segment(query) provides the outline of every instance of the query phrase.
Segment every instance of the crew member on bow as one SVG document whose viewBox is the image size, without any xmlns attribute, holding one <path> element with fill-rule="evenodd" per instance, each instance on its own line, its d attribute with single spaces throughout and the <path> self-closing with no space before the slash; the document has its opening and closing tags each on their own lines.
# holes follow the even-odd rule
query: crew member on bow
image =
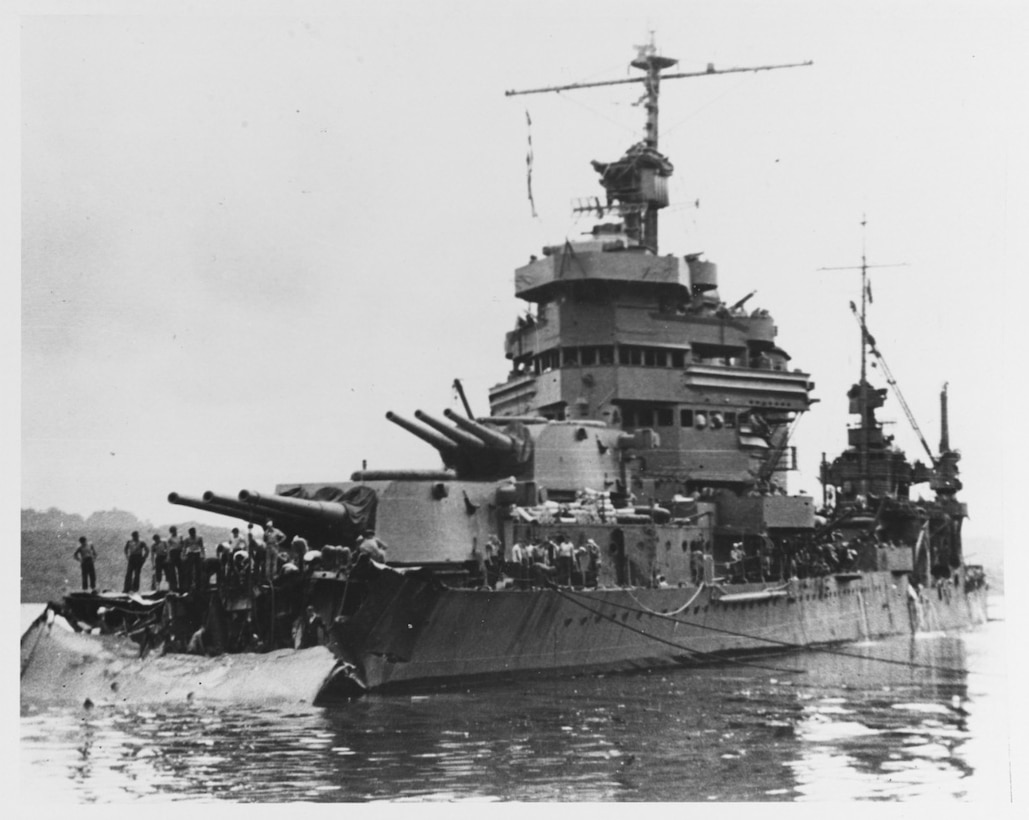
<svg viewBox="0 0 1029 820">
<path fill-rule="evenodd" d="M 162 539 L 159 533 L 155 533 L 152 538 L 151 554 L 152 568 L 152 578 L 151 589 L 158 590 L 162 582 L 169 576 L 168 569 L 168 552 L 169 546 L 167 542 Z"/>
<path fill-rule="evenodd" d="M 178 534 L 176 526 L 170 526 L 168 541 L 167 577 L 170 591 L 177 591 L 181 588 L 182 572 L 182 539 Z"/>
<path fill-rule="evenodd" d="M 79 545 L 73 554 L 73 556 L 80 564 L 82 589 L 88 591 L 96 588 L 95 560 L 97 555 L 97 552 L 93 544 L 89 542 L 85 536 L 79 537 Z"/>
<path fill-rule="evenodd" d="M 192 590 L 198 588 L 205 577 L 203 572 L 205 553 L 205 547 L 202 537 L 198 536 L 195 528 L 191 527 L 188 531 L 188 535 L 183 541 L 183 580 L 182 587 L 187 590 Z"/>
<path fill-rule="evenodd" d="M 145 543 L 140 540 L 138 531 L 132 531 L 130 540 L 125 543 L 124 552 L 127 559 L 127 567 L 123 591 L 127 593 L 139 591 L 141 570 L 149 553 L 149 549 Z"/>
</svg>

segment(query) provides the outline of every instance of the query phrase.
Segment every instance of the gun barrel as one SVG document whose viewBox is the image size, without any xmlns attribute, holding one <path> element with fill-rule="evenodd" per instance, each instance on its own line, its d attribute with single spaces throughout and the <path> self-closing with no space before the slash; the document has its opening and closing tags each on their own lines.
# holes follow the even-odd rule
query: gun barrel
<svg viewBox="0 0 1029 820">
<path fill-rule="evenodd" d="M 482 449 L 486 446 L 481 439 L 469 433 L 454 427 L 420 410 L 415 410 L 415 417 L 420 421 L 435 429 L 461 446 L 473 449 Z"/>
<path fill-rule="evenodd" d="M 245 505 L 271 511 L 275 514 L 282 514 L 312 523 L 319 522 L 325 527 L 344 521 L 349 522 L 350 517 L 345 507 L 341 504 L 329 501 L 316 501 L 276 495 L 263 495 L 255 491 L 241 490 L 239 494 L 239 501 Z"/>
<path fill-rule="evenodd" d="M 247 521 L 255 520 L 254 512 L 239 504 L 227 505 L 202 499 L 198 497 L 171 492 L 167 499 L 169 503 L 193 508 L 209 512 L 241 519 Z"/>
<path fill-rule="evenodd" d="M 743 307 L 757 292 L 756 288 L 750 292 L 740 299 L 730 307 L 730 310 L 734 310 Z"/>
<path fill-rule="evenodd" d="M 462 417 L 449 409 L 444 410 L 444 415 L 458 426 L 481 440 L 492 449 L 505 450 L 513 450 L 517 447 L 515 440 L 510 436 L 491 429 L 473 420 Z"/>
<path fill-rule="evenodd" d="M 305 523 L 300 516 L 294 514 L 282 515 L 280 511 L 253 504 L 249 504 L 239 499 L 220 495 L 211 491 L 204 491 L 203 498 L 205 503 L 214 504 L 226 509 L 237 509 L 237 516 L 254 522 L 263 524 L 269 518 L 277 519 L 280 523 L 289 528 L 295 529 Z"/>
<path fill-rule="evenodd" d="M 424 428 L 388 410 L 385 418 L 425 441 L 437 449 L 445 459 L 456 453 L 458 446 L 454 441 L 435 432 Z"/>
<path fill-rule="evenodd" d="M 351 481 L 359 482 L 370 481 L 425 481 L 440 482 L 456 480 L 457 476 L 455 472 L 447 470 L 424 470 L 410 469 L 408 470 L 359 470 L 351 473 Z"/>
</svg>

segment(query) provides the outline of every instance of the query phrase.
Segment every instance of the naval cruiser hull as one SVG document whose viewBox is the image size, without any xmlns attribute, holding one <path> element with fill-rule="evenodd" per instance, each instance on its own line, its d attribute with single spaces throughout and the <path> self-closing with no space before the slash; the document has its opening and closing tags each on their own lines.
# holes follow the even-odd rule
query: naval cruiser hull
<svg viewBox="0 0 1029 820">
<path fill-rule="evenodd" d="M 917 592 L 903 576 L 878 572 L 793 580 L 779 585 L 747 584 L 649 588 L 494 590 L 448 589 L 417 573 L 403 574 L 384 569 L 370 583 L 369 603 L 334 631 L 341 665 L 320 696 L 322 701 L 369 692 L 430 690 L 490 679 L 522 677 L 526 675 L 630 670 L 709 662 L 749 653 L 769 653 L 915 632 L 961 630 L 986 621 L 985 591 L 965 591 L 951 583 Z"/>
</svg>

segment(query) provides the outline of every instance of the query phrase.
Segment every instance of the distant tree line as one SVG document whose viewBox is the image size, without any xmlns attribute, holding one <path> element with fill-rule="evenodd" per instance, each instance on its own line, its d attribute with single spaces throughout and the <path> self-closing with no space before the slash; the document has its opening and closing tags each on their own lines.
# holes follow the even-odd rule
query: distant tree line
<svg viewBox="0 0 1029 820">
<path fill-rule="evenodd" d="M 141 532 L 154 527 L 149 521 L 141 521 L 130 512 L 115 509 L 94 512 L 86 518 L 76 513 L 66 513 L 54 506 L 44 511 L 39 511 L 30 508 L 21 510 L 21 531 L 38 531 L 43 530 L 56 531 L 92 529 L 124 529 L 129 532 L 136 530 Z"/>
</svg>

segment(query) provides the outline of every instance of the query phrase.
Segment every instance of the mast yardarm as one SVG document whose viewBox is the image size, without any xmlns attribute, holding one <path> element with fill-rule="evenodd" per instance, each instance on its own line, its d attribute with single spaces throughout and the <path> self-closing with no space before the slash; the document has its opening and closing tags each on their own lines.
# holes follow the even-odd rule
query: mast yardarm
<svg viewBox="0 0 1029 820">
<path fill-rule="evenodd" d="M 607 192 L 608 208 L 614 208 L 616 203 L 624 218 L 628 236 L 653 253 L 658 254 L 658 209 L 668 206 L 667 179 L 673 172 L 673 165 L 658 151 L 659 93 L 661 80 L 709 76 L 719 74 L 752 72 L 813 65 L 813 61 L 798 63 L 717 69 L 709 63 L 705 71 L 662 74 L 663 70 L 676 65 L 679 60 L 659 55 L 653 40 L 647 45 L 638 47 L 639 55 L 630 65 L 643 71 L 644 75 L 626 79 L 562 85 L 523 90 L 507 90 L 505 96 L 522 95 L 635 83 L 644 83 L 646 117 L 644 139 L 629 149 L 621 159 L 611 163 L 592 162 L 593 166 L 601 176 L 601 183 Z"/>
</svg>

